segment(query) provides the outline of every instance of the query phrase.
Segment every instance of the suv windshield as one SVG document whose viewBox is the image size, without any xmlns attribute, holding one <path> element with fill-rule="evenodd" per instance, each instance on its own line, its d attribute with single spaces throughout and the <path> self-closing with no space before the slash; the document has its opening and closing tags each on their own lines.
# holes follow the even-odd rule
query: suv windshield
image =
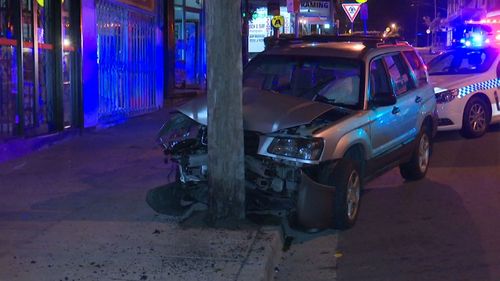
<svg viewBox="0 0 500 281">
<path fill-rule="evenodd" d="M 358 108 L 361 103 L 360 99 L 361 93 L 361 76 L 362 62 L 358 60 L 339 58 L 311 57 L 285 56 L 277 56 L 263 55 L 256 58 L 245 67 L 243 83 L 244 87 L 251 87 L 278 92 L 281 94 L 304 98 L 309 100 L 313 100 L 351 108 Z"/>
<path fill-rule="evenodd" d="M 487 71 L 491 66 L 499 53 L 494 49 L 458 49 L 453 51 L 443 54 L 433 59 L 429 64 L 429 75 L 445 75 L 464 74 L 481 73 Z"/>
</svg>

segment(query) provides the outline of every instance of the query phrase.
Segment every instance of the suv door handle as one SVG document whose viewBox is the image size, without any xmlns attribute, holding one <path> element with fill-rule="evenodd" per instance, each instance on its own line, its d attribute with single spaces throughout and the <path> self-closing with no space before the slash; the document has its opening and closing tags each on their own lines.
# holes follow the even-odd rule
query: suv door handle
<svg viewBox="0 0 500 281">
<path fill-rule="evenodd" d="M 396 106 L 394 106 L 392 112 L 392 114 L 396 114 L 400 112 L 400 108 Z"/>
<path fill-rule="evenodd" d="M 418 95 L 415 99 L 416 104 L 417 103 L 420 103 L 422 100 L 423 99 L 419 96 Z"/>
</svg>

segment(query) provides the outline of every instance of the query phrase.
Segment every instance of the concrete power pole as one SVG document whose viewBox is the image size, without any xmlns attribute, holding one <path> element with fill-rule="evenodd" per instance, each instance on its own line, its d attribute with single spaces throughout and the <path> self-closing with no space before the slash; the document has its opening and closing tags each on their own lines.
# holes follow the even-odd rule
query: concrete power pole
<svg viewBox="0 0 500 281">
<path fill-rule="evenodd" d="M 242 27 L 240 9 L 241 1 L 211 0 L 206 2 L 207 67 L 208 113 L 208 153 L 209 197 L 209 220 L 213 223 L 219 220 L 243 219 L 245 215 L 245 188 L 242 107 Z"/>
</svg>

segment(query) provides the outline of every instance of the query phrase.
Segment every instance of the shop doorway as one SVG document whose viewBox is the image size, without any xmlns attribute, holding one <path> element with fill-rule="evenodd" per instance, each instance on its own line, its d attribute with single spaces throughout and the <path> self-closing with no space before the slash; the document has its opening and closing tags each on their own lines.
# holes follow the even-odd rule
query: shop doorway
<svg viewBox="0 0 500 281">
<path fill-rule="evenodd" d="M 67 0 L 63 2 L 59 0 L 5 0 L 0 2 L 0 139 L 6 139 L 16 136 L 33 136 L 55 132 L 78 122 L 73 118 L 75 96 L 78 86 L 73 82 L 76 74 L 63 79 L 63 64 L 76 52 L 69 37 L 61 38 L 62 34 L 56 31 L 62 27 L 66 31 L 77 27 L 69 21 L 69 14 L 63 22 L 62 10 L 70 5 L 79 5 L 79 0 Z M 63 84 L 75 86 L 63 94 Z M 21 9 L 21 18 L 17 17 L 15 11 Z M 61 60 L 62 51 L 67 55 L 67 59 Z M 70 33 L 77 38 L 80 31 Z M 64 50 L 58 49 L 56 45 L 64 45 Z M 64 39 L 64 44 L 54 43 Z M 18 49 L 18 44 L 22 44 L 22 50 Z M 79 66 L 73 65 L 73 70 Z M 70 32 L 65 32 L 69 36 Z"/>
<path fill-rule="evenodd" d="M 178 88 L 198 88 L 205 84 L 204 63 L 205 59 L 204 50 L 203 18 L 201 1 L 185 0 L 187 1 L 177 1 L 174 8 L 175 18 L 175 38 L 176 42 L 175 71 L 175 86 Z"/>
</svg>

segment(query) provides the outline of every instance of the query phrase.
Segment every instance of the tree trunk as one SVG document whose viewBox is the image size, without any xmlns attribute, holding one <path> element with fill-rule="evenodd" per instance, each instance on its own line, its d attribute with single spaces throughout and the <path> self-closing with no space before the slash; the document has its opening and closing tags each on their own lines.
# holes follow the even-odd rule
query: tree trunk
<svg viewBox="0 0 500 281">
<path fill-rule="evenodd" d="M 222 219 L 242 219 L 245 215 L 245 191 L 244 168 L 243 135 L 242 106 L 242 43 L 240 1 L 210 0 L 206 3 L 207 66 L 208 114 L 208 163 L 209 185 L 209 216 L 212 223 Z"/>
</svg>

